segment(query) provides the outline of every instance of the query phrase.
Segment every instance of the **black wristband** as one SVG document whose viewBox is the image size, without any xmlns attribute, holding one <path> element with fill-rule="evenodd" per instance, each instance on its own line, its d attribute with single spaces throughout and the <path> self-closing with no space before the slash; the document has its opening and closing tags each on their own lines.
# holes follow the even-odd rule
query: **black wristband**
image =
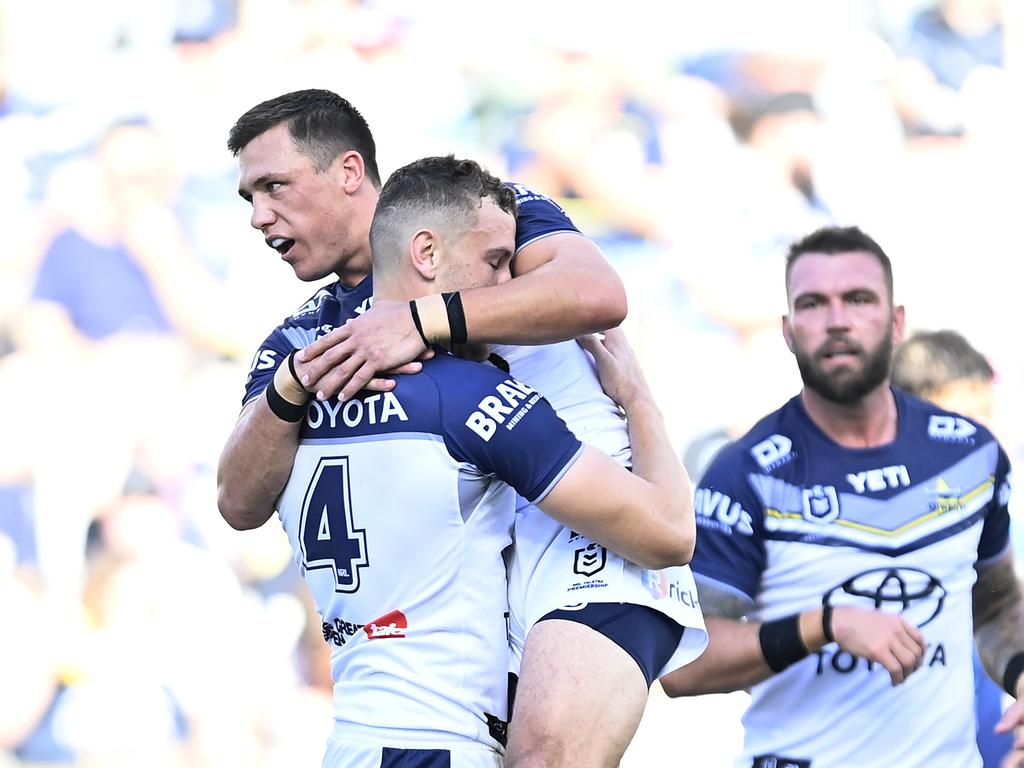
<svg viewBox="0 0 1024 768">
<path fill-rule="evenodd" d="M 430 349 L 431 345 L 424 332 L 415 299 L 411 300 L 409 304 L 412 317 L 415 327 L 421 338 L 426 349 Z"/>
<path fill-rule="evenodd" d="M 795 614 L 762 624 L 759 631 L 759 639 L 762 653 L 767 664 L 775 672 L 780 672 L 796 662 L 809 655 L 800 637 L 799 626 L 799 614 Z"/>
<path fill-rule="evenodd" d="M 446 308 L 450 334 L 450 343 L 455 344 L 465 344 L 468 339 L 468 334 L 463 306 L 460 292 L 445 292 L 441 294 Z"/>
<path fill-rule="evenodd" d="M 1003 689 L 1010 695 L 1016 698 L 1017 695 L 1016 690 L 1017 681 L 1024 670 L 1024 652 L 1017 652 L 1008 662 L 1003 675 Z"/>
<path fill-rule="evenodd" d="M 832 630 L 832 624 L 833 606 L 827 604 L 822 607 L 822 627 L 824 636 L 827 642 L 832 643 L 836 641 Z"/>
<path fill-rule="evenodd" d="M 292 423 L 299 422 L 304 416 L 306 412 L 308 404 L 296 404 L 289 401 L 282 396 L 277 390 L 274 384 L 273 380 L 271 380 L 266 390 L 266 397 L 268 405 L 273 413 L 279 418 L 284 421 Z"/>
</svg>

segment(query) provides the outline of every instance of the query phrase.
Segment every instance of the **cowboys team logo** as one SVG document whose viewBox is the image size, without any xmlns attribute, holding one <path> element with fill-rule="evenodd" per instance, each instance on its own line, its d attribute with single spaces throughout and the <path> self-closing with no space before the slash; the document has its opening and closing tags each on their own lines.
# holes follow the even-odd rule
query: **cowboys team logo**
<svg viewBox="0 0 1024 768">
<path fill-rule="evenodd" d="M 592 576 L 598 573 L 605 567 L 607 559 L 607 552 L 606 548 L 596 543 L 589 543 L 586 547 L 580 548 L 575 550 L 573 570 L 574 573 L 585 576 Z"/>
<path fill-rule="evenodd" d="M 802 489 L 803 509 L 803 516 L 807 521 L 825 524 L 832 522 L 839 516 L 839 501 L 837 492 L 835 487 L 830 485 L 826 486 L 814 485 L 811 489 Z"/>
<path fill-rule="evenodd" d="M 907 620 L 919 627 L 925 626 L 941 613 L 947 592 L 939 580 L 927 572 L 918 569 L 901 567 L 897 568 L 880 568 L 862 572 L 830 590 L 823 597 L 822 605 L 849 605 L 891 613 L 904 614 Z"/>
<path fill-rule="evenodd" d="M 935 494 L 935 499 L 933 503 L 933 509 L 941 514 L 961 511 L 963 508 L 960 498 L 961 492 L 961 487 L 952 487 L 940 476 L 936 481 L 935 485 L 926 489 L 929 492 Z"/>
</svg>

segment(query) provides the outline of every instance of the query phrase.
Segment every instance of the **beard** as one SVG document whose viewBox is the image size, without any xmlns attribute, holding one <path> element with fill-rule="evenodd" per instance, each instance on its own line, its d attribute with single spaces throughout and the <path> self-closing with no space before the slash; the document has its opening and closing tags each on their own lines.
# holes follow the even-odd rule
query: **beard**
<svg viewBox="0 0 1024 768">
<path fill-rule="evenodd" d="M 844 346 L 856 352 L 864 361 L 859 371 L 845 366 L 827 372 L 820 364 L 829 345 L 836 344 L 837 339 L 826 343 L 815 354 L 794 345 L 794 353 L 804 386 L 814 391 L 826 400 L 841 405 L 847 405 L 857 402 L 887 380 L 890 374 L 893 351 L 893 336 L 890 331 L 874 350 L 868 351 L 843 339 Z"/>
</svg>

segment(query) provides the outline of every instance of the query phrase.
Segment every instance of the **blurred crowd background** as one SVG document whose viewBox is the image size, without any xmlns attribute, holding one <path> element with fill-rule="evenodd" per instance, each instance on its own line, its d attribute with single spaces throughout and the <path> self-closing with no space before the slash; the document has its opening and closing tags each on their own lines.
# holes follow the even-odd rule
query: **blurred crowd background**
<svg viewBox="0 0 1024 768">
<path fill-rule="evenodd" d="M 215 461 L 238 412 L 251 356 L 268 332 L 316 289 L 300 282 L 248 225 L 249 208 L 236 194 L 237 164 L 224 147 L 229 126 L 249 106 L 289 90 L 323 86 L 346 96 L 365 114 L 376 137 L 383 174 L 422 155 L 452 152 L 482 161 L 491 171 L 556 197 L 619 268 L 631 299 L 627 323 L 690 471 L 697 475 L 715 449 L 799 390 L 796 368 L 779 334 L 785 249 L 792 240 L 824 223 L 859 224 L 888 250 L 911 329 L 956 328 L 987 356 L 998 374 L 991 426 L 1017 462 L 1024 452 L 1020 393 L 1024 375 L 1016 263 L 1024 156 L 1024 11 L 1019 0 L 733 0 L 627 3 L 301 0 L 4 0 L 0 5 L 0 199 L 6 241 L 0 261 L 0 765 L 318 766 L 330 721 L 327 649 L 278 525 L 243 534 L 229 530 L 215 509 Z M 670 703 L 655 690 L 647 719 L 623 764 L 726 765 L 736 741 L 743 694 Z"/>
</svg>

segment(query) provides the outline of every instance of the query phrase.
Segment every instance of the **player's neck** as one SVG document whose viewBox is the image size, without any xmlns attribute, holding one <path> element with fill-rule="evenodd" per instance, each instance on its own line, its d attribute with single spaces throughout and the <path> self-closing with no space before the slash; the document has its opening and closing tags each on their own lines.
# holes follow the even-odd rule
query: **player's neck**
<svg viewBox="0 0 1024 768">
<path fill-rule="evenodd" d="M 801 393 L 802 402 L 811 420 L 830 438 L 839 445 L 849 448 L 870 448 L 888 444 L 897 438 L 898 416 L 894 397 L 887 381 L 857 401 L 849 404 L 838 404 L 828 400 L 812 389 L 805 387 Z"/>
</svg>

